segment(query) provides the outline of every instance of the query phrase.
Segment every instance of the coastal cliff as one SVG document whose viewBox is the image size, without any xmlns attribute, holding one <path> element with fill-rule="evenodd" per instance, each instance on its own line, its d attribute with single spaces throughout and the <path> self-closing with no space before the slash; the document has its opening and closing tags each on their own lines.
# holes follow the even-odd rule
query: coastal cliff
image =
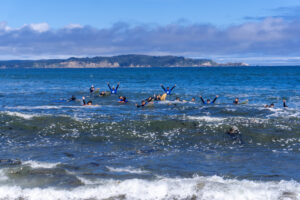
<svg viewBox="0 0 300 200">
<path fill-rule="evenodd" d="M 245 63 L 227 63 L 221 64 L 209 59 L 197 59 L 187 58 L 179 56 L 159 56 L 137 55 L 123 55 L 108 57 L 77 58 L 73 57 L 66 59 L 54 59 L 32 60 L 18 60 L 0 61 L 0 68 L 121 68 L 130 67 L 134 68 L 141 67 L 199 67 L 222 66 L 249 66 Z"/>
</svg>

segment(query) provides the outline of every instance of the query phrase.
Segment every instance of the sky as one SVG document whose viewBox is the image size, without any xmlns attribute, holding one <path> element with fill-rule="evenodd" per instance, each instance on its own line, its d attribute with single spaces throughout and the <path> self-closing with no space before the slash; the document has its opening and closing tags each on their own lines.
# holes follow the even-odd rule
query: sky
<svg viewBox="0 0 300 200">
<path fill-rule="evenodd" d="M 254 65 L 300 65 L 300 0 L 253 0 L 249 1 L 241 0 L 83 0 L 51 0 L 46 1 L 36 0 L 0 0 L 0 60 L 21 59 L 39 59 L 77 57 L 108 56 L 123 54 L 174 55 L 196 58 L 210 58 L 220 62 L 244 62 Z"/>
</svg>

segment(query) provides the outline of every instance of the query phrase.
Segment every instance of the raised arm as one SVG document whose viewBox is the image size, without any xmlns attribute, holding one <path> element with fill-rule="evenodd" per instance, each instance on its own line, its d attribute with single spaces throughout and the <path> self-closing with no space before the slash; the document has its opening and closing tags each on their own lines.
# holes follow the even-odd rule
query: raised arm
<svg viewBox="0 0 300 200">
<path fill-rule="evenodd" d="M 171 91 L 176 87 L 176 83 L 170 90 Z"/>
<path fill-rule="evenodd" d="M 212 102 L 213 105 L 219 96 L 217 94 L 216 96 Z"/>
<path fill-rule="evenodd" d="M 86 105 L 85 97 L 82 97 L 83 106 L 84 105 Z"/>
<path fill-rule="evenodd" d="M 200 98 L 203 104 L 206 104 L 203 98 L 202 97 L 201 95 Z"/>
<path fill-rule="evenodd" d="M 110 85 L 111 84 L 107 83 L 108 87 L 109 87 L 110 91 L 112 90 Z"/>
<path fill-rule="evenodd" d="M 286 104 L 286 100 L 283 100 L 283 107 L 288 107 Z"/>
<path fill-rule="evenodd" d="M 165 87 L 161 84 L 161 88 L 166 92 L 166 91 Z"/>
<path fill-rule="evenodd" d="M 115 90 L 117 91 L 119 87 L 120 83 L 118 83 Z"/>
</svg>

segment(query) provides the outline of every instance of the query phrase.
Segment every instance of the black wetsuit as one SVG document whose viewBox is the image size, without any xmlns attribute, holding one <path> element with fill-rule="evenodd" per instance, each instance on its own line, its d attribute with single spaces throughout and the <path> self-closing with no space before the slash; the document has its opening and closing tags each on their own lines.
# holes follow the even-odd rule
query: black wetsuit
<svg viewBox="0 0 300 200">
<path fill-rule="evenodd" d="M 283 107 L 288 107 L 286 104 L 286 102 L 283 102 Z"/>
<path fill-rule="evenodd" d="M 86 105 L 86 102 L 84 98 L 83 101 L 83 105 Z"/>
<path fill-rule="evenodd" d="M 95 88 L 93 87 L 90 88 L 90 93 L 93 93 L 95 90 Z"/>
<path fill-rule="evenodd" d="M 218 97 L 215 97 L 213 101 L 209 103 L 205 102 L 203 98 L 201 97 L 200 97 L 203 104 L 214 104 Z"/>
</svg>

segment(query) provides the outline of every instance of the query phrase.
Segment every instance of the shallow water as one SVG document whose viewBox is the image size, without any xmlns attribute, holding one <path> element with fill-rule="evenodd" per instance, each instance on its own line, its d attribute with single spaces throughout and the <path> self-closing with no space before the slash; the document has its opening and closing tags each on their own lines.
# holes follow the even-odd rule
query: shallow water
<svg viewBox="0 0 300 200">
<path fill-rule="evenodd" d="M 300 67 L 251 67 L 246 68 L 234 67 L 224 68 L 184 68 L 100 69 L 0 69 L 0 199 L 40 199 L 46 196 L 50 199 L 243 199 L 300 199 Z M 106 81 L 114 85 L 120 81 L 119 95 L 126 95 L 129 102 L 125 105 L 119 105 L 117 96 L 100 97 L 88 94 L 91 83 L 101 90 L 107 90 Z M 151 95 L 161 93 L 160 83 L 166 86 L 177 85 L 172 95 L 168 97 L 166 102 L 155 102 L 154 106 L 137 109 L 134 105 Z M 81 106 L 81 102 L 58 102 L 57 100 L 69 98 L 73 94 L 79 99 L 84 96 L 98 106 L 91 107 Z M 219 95 L 215 105 L 202 105 L 198 96 L 213 99 L 215 95 Z M 231 126 L 236 126 L 241 134 L 237 137 L 231 137 L 225 133 Z M 237 105 L 231 104 L 235 97 L 239 97 L 240 101 L 249 100 L 249 104 Z M 187 101 L 196 96 L 197 102 L 174 102 L 177 96 Z M 287 99 L 288 108 L 282 108 L 282 98 Z M 269 109 L 262 106 L 275 102 L 275 108 Z"/>
</svg>

